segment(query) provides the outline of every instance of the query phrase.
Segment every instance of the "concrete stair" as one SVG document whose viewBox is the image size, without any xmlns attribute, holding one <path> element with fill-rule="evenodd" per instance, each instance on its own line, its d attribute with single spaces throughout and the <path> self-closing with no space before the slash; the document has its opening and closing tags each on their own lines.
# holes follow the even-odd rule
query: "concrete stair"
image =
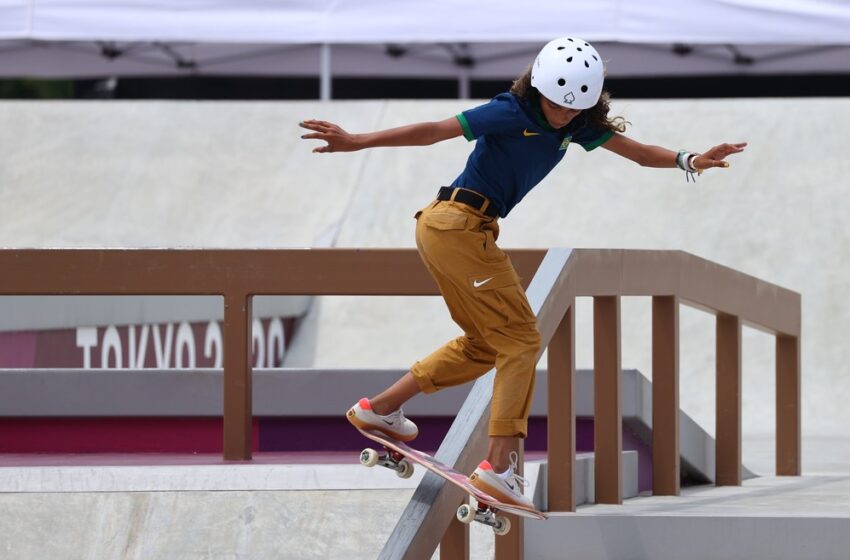
<svg viewBox="0 0 850 560">
<path fill-rule="evenodd" d="M 593 453 L 578 453 L 576 456 L 575 475 L 576 506 L 595 503 L 595 457 Z M 533 497 L 536 507 L 542 511 L 548 511 L 548 492 L 547 483 L 549 471 L 549 466 L 546 460 L 526 462 L 525 478 L 529 479 L 531 485 L 527 490 Z M 639 496 L 638 455 L 637 451 L 622 451 L 622 498 L 627 499 Z"/>
<path fill-rule="evenodd" d="M 571 558 L 650 560 L 739 560 L 773 560 L 846 559 L 850 544 L 850 476 L 807 476 L 803 477 L 763 477 L 747 480 L 739 487 L 704 486 L 684 488 L 679 496 L 640 497 L 626 501 L 621 505 L 590 505 L 578 508 L 575 513 L 555 513 L 544 523 L 525 523 L 525 557 L 540 560 Z"/>
</svg>

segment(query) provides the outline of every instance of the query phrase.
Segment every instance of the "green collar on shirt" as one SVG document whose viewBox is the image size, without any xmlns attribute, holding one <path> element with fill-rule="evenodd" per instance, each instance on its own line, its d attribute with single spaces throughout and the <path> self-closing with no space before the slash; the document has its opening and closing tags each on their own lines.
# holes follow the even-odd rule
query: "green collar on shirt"
<svg viewBox="0 0 850 560">
<path fill-rule="evenodd" d="M 558 129 L 553 128 L 548 122 L 545 117 L 540 106 L 540 100 L 538 100 L 534 107 L 534 117 L 537 122 L 545 131 L 550 132 L 554 132 Z"/>
<path fill-rule="evenodd" d="M 575 120 L 583 118 L 583 114 L 579 113 L 569 124 L 562 129 L 556 129 L 551 126 L 546 119 L 540 106 L 540 100 L 538 99 L 534 107 L 534 117 L 538 124 L 547 132 L 559 132 L 563 135 L 567 135 L 567 129 L 577 121 Z"/>
</svg>

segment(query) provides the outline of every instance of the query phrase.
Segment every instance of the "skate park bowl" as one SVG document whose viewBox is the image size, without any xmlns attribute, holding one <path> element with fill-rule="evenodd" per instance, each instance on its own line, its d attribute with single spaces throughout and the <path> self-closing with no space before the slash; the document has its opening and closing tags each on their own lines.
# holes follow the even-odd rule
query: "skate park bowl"
<svg viewBox="0 0 850 560">
<path fill-rule="evenodd" d="M 555 513 L 546 524 L 525 523 L 523 551 L 508 548 L 485 531 L 486 550 L 476 549 L 483 536 L 472 527 L 468 553 L 474 558 L 566 556 L 612 558 L 846 558 L 848 457 L 829 442 L 821 448 L 819 465 L 805 450 L 815 436 L 844 435 L 848 417 L 846 264 L 849 160 L 846 127 L 850 105 L 845 99 L 614 101 L 613 109 L 635 123 L 629 133 L 646 142 L 696 149 L 724 140 L 751 142 L 729 171 L 706 172 L 695 186 L 669 170 L 640 169 L 599 149 L 588 155 L 573 147 L 566 160 L 502 223 L 502 247 L 582 246 L 652 249 L 679 248 L 800 292 L 806 332 L 799 341 L 803 477 L 776 477 L 776 337 L 745 326 L 741 338 L 741 431 L 767 436 L 770 452 L 757 471 L 764 476 L 733 486 L 682 486 L 679 496 L 629 496 L 623 481 L 623 504 L 583 504 L 592 464 L 576 451 L 575 512 Z M 0 176 L 0 246 L 23 248 L 223 247 L 228 249 L 308 246 L 327 231 L 336 247 L 412 247 L 412 216 L 463 163 L 469 148 L 462 140 L 404 151 L 384 150 L 310 159 L 310 146 L 297 140 L 299 119 L 320 116 L 359 130 L 396 126 L 424 118 L 444 118 L 477 103 L 466 100 L 308 103 L 8 103 L 0 106 L 0 142 L 9 149 Z M 284 359 L 285 367 L 329 371 L 335 368 L 392 369 L 369 383 L 319 375 L 315 386 L 279 371 L 254 370 L 254 423 L 252 460 L 223 460 L 224 378 L 221 368 L 183 386 L 189 371 L 86 371 L 81 379 L 126 392 L 123 399 L 89 408 L 110 413 L 87 424 L 124 434 L 114 416 L 147 398 L 191 415 L 198 394 L 206 394 L 218 429 L 206 455 L 119 457 L 118 467 L 97 456 L 14 455 L 3 469 L 4 526 L 14 528 L 0 548 L 8 558 L 63 557 L 63 545 L 45 540 L 43 528 L 58 520 L 57 541 L 87 543 L 78 557 L 201 557 L 205 555 L 300 558 L 374 558 L 382 552 L 422 478 L 416 475 L 407 486 L 390 474 L 316 463 L 312 458 L 281 465 L 261 448 L 267 399 L 305 415 L 316 390 L 350 405 L 347 386 L 379 388 L 412 360 L 445 341 L 453 326 L 437 296 L 305 297 L 312 299 Z M 715 393 L 717 317 L 682 304 L 678 324 L 680 405 L 710 437 L 719 436 L 720 414 Z M 623 366 L 640 370 L 653 385 L 632 395 L 648 404 L 655 386 L 652 310 L 654 297 L 619 296 Z M 575 297 L 575 361 L 584 368 L 593 365 L 593 298 Z M 27 385 L 46 398 L 52 386 L 68 414 L 79 415 L 87 399 L 76 401 L 63 371 L 34 372 Z M 694 440 L 680 423 L 680 466 L 702 451 L 713 470 L 716 459 L 714 439 Z M 594 394 L 581 387 L 594 381 L 576 368 L 576 439 L 581 441 Z M 525 475 L 538 481 L 535 492 L 551 492 L 540 479 L 543 456 L 527 454 Z M 453 417 L 466 397 L 437 395 L 433 407 Z M 67 263 L 53 280 L 84 273 L 96 260 Z M 629 375 L 621 377 L 623 424 L 630 418 Z M 464 535 L 456 533 L 440 554 L 464 553 Z M 633 476 L 627 436 L 623 435 L 622 478 Z M 512 257 L 522 276 L 530 281 L 539 260 L 527 266 L 520 255 Z M 548 391 L 536 396 L 537 421 L 545 425 Z M 37 400 L 17 399 L 15 411 L 39 412 Z M 168 321 L 187 320 L 187 305 L 178 301 Z M 403 267 L 386 272 L 393 279 L 418 278 Z M 0 268 L 0 281 L 21 264 L 14 260 Z M 637 321 L 631 307 L 639 299 L 646 308 Z M 410 410 L 424 422 L 427 403 Z M 269 271 L 283 284 L 290 270 Z M 78 420 L 57 413 L 56 420 L 70 426 Z M 30 316 L 26 328 L 38 328 L 42 318 Z M 224 318 L 222 295 L 214 295 L 219 315 Z M 305 393 L 276 400 L 276 392 Z M 64 326 L 89 325 L 71 317 Z"/>
</svg>

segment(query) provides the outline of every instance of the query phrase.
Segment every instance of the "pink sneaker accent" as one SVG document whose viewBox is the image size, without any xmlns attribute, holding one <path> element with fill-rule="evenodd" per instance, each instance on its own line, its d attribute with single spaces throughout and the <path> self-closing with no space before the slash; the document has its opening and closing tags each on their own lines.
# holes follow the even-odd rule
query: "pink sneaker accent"
<svg viewBox="0 0 850 560">
<path fill-rule="evenodd" d="M 506 476 L 495 473 L 492 469 L 492 465 L 484 460 L 468 479 L 472 485 L 502 502 L 511 505 L 516 505 L 528 508 L 534 508 L 533 500 L 523 495 L 523 487 L 528 486 L 528 482 L 516 473 L 517 469 L 518 456 L 516 452 L 510 452 L 510 467 Z"/>
<path fill-rule="evenodd" d="M 411 441 L 417 437 L 418 430 L 415 424 L 405 417 L 401 409 L 395 411 L 387 415 L 378 415 L 373 411 L 370 401 L 366 398 L 362 398 L 346 412 L 346 417 L 350 423 L 362 430 L 375 430 L 383 433 L 392 438 L 402 441 Z"/>
</svg>

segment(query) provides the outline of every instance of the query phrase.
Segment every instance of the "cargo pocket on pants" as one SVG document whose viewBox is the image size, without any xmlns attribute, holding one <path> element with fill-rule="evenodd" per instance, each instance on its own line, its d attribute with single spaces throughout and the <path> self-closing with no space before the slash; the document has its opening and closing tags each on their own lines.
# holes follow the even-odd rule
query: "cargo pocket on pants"
<svg viewBox="0 0 850 560">
<path fill-rule="evenodd" d="M 489 273 L 472 275 L 468 277 L 468 284 L 471 294 L 479 304 L 482 313 L 487 316 L 481 318 L 486 325 L 493 326 L 536 324 L 536 319 L 529 305 L 518 276 L 513 268 Z"/>
</svg>

